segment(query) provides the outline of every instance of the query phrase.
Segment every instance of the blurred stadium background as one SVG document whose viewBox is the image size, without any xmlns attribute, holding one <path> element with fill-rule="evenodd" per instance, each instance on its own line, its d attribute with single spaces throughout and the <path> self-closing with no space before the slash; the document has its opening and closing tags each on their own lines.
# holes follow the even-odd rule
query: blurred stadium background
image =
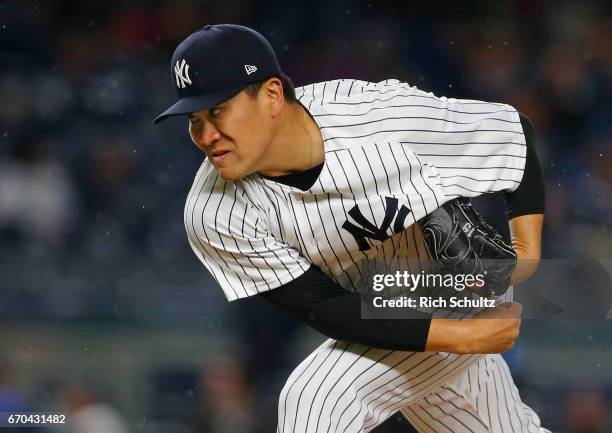
<svg viewBox="0 0 612 433">
<path fill-rule="evenodd" d="M 534 122 L 547 181 L 546 257 L 610 258 L 611 243 L 612 43 L 612 8 L 609 2 L 525 1 L 419 2 L 320 0 L 293 3 L 277 0 L 6 1 L 0 2 L 0 411 L 39 410 L 71 414 L 68 428 L 47 431 L 89 432 L 97 422 L 98 432 L 253 433 L 276 431 L 276 398 L 291 369 L 324 338 L 257 300 L 229 304 L 188 247 L 182 223 L 184 198 L 203 155 L 189 142 L 185 121 L 175 120 L 154 128 L 150 120 L 173 100 L 168 63 L 175 45 L 188 34 L 206 24 L 228 22 L 254 26 L 275 46 L 282 67 L 297 85 L 335 78 L 358 78 L 370 81 L 396 78 L 438 95 L 508 102 L 527 114 Z M 585 433 L 612 432 L 612 327 L 607 320 L 545 321 L 525 320 L 520 344 L 506 355 L 524 398 L 554 432 Z M 495 197 L 480 202 L 499 227 L 504 223 Z M 377 431 L 411 431 L 395 418 Z M 578 271 L 564 278 L 585 278 Z"/>
</svg>

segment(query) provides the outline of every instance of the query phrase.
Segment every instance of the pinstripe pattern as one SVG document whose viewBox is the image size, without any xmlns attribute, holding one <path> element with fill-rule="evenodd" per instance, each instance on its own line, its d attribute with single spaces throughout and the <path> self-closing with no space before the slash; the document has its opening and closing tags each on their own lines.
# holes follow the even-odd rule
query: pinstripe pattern
<svg viewBox="0 0 612 433">
<path fill-rule="evenodd" d="M 386 240 L 367 239 L 367 249 L 359 248 L 352 234 L 342 228 L 346 221 L 356 224 L 349 213 L 356 206 L 366 220 L 380 227 L 385 217 L 386 197 L 398 198 L 398 207 L 406 206 L 410 211 L 404 222 L 404 229 L 452 198 L 513 189 L 520 183 L 525 159 L 525 144 L 518 115 L 512 107 L 502 104 L 440 98 L 394 80 L 376 83 L 353 80 L 338 80 L 312 84 L 295 90 L 300 102 L 307 107 L 320 127 L 325 142 L 325 163 L 319 178 L 309 191 L 304 191 L 266 179 L 256 174 L 234 182 L 225 181 L 214 173 L 212 165 L 205 159 L 190 192 L 185 209 L 185 222 L 191 246 L 222 288 L 230 301 L 275 288 L 294 279 L 313 263 L 347 289 L 360 291 L 369 284 L 360 263 L 365 259 L 381 261 L 388 267 L 391 260 L 405 259 L 409 250 L 422 257 L 424 253 L 417 248 L 417 236 L 412 230 L 398 238 L 389 226 Z"/>
<path fill-rule="evenodd" d="M 470 367 L 466 373 L 434 389 L 424 398 L 403 407 L 401 411 L 419 432 L 441 432 L 464 433 L 488 432 L 497 433 L 545 433 L 549 431 L 541 427 L 539 418 L 530 408 L 521 401 L 503 358 L 499 355 L 487 355 Z"/>
<path fill-rule="evenodd" d="M 324 141 L 325 163 L 317 180 L 307 192 L 255 174 L 233 182 L 223 180 L 206 159 L 200 167 L 186 202 L 184 218 L 190 245 L 231 301 L 276 288 L 300 276 L 312 263 L 345 288 L 357 292 L 370 288 L 371 275 L 409 267 L 412 273 L 428 267 L 429 257 L 416 221 L 456 196 L 471 197 L 490 192 L 516 189 L 523 174 L 526 146 L 517 112 L 510 105 L 437 97 L 395 80 L 373 83 L 354 80 L 339 80 L 312 84 L 296 89 L 297 98 L 318 123 Z M 419 353 L 387 351 L 328 340 L 301 363 L 291 375 L 279 398 L 278 433 L 367 432 L 399 410 L 422 432 L 540 431 L 538 418 L 527 406 L 523 405 L 501 358 L 437 353 Z M 455 388 L 454 379 L 470 390 Z M 455 317 L 452 311 L 442 313 L 447 317 Z"/>
<path fill-rule="evenodd" d="M 503 358 L 499 355 L 459 355 L 444 353 L 424 353 L 389 351 L 328 340 L 298 366 L 283 389 L 279 401 L 279 419 L 278 432 L 293 433 L 368 432 L 400 410 L 419 432 L 484 433 L 545 433 L 536 414 L 521 401 Z"/>
</svg>

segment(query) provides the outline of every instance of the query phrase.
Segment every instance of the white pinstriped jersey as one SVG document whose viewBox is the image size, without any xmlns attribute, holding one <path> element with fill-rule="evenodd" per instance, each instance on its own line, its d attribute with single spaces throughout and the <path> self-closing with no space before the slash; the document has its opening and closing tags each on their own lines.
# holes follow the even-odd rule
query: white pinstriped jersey
<svg viewBox="0 0 612 433">
<path fill-rule="evenodd" d="M 207 159 L 201 165 L 187 199 L 184 216 L 189 241 L 195 253 L 217 281 L 230 301 L 276 288 L 293 280 L 305 272 L 312 262 L 346 289 L 359 290 L 368 282 L 365 276 L 368 263 L 423 257 L 427 251 L 412 224 L 444 203 L 458 196 L 471 197 L 484 193 L 516 189 L 522 177 L 527 152 L 518 113 L 510 105 L 469 100 L 438 97 L 396 80 L 375 83 L 353 80 L 335 80 L 296 88 L 297 98 L 309 111 L 319 126 L 324 140 L 325 162 L 319 177 L 309 190 L 303 191 L 254 174 L 237 181 L 224 181 Z"/>
</svg>

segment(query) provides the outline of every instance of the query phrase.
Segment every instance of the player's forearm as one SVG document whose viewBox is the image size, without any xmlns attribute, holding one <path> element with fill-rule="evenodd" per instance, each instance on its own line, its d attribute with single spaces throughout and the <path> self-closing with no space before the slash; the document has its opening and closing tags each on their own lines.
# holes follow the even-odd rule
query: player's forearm
<svg viewBox="0 0 612 433">
<path fill-rule="evenodd" d="M 434 352 L 467 353 L 470 347 L 469 335 L 466 334 L 466 328 L 463 323 L 457 320 L 432 318 L 426 345 L 426 351 Z"/>
<path fill-rule="evenodd" d="M 426 351 L 437 352 L 445 352 L 461 354 L 484 353 L 493 353 L 492 349 L 488 348 L 481 343 L 487 344 L 487 341 L 479 341 L 474 334 L 474 330 L 469 322 L 450 319 L 443 319 L 435 318 L 432 319 L 426 344 Z"/>
<path fill-rule="evenodd" d="M 509 223 L 512 245 L 517 254 L 517 264 L 512 276 L 512 283 L 517 284 L 527 279 L 534 274 L 538 267 L 541 256 L 541 240 L 544 215 L 540 214 L 534 214 L 532 215 L 525 215 L 516 217 L 510 220 Z"/>
<path fill-rule="evenodd" d="M 512 276 L 512 283 L 516 284 L 530 277 L 537 269 L 541 255 L 541 240 L 543 220 L 545 205 L 545 185 L 542 168 L 537 154 L 534 127 L 526 116 L 520 114 L 521 123 L 524 133 L 526 145 L 526 154 L 524 172 L 520 183 L 514 191 L 505 193 L 504 197 L 507 216 L 508 216 L 513 249 L 517 252 L 518 261 Z"/>
<path fill-rule="evenodd" d="M 362 297 L 339 286 L 313 265 L 306 273 L 283 286 L 259 295 L 282 309 L 296 318 L 330 338 L 382 349 L 412 351 L 424 351 L 431 319 L 430 314 L 406 308 L 401 311 L 405 320 L 384 319 L 386 313 L 391 314 L 396 312 L 377 309 L 379 319 L 373 320 L 362 319 L 362 308 L 372 304 L 368 302 L 362 303 Z"/>
<path fill-rule="evenodd" d="M 519 334 L 521 319 L 522 307 L 515 303 L 502 303 L 493 308 L 484 310 L 474 318 L 465 320 L 440 319 L 436 318 L 432 319 L 426 344 L 426 351 L 447 352 L 461 354 L 472 354 L 501 353 L 511 348 Z"/>
<path fill-rule="evenodd" d="M 488 330 L 479 328 L 485 328 L 489 325 L 491 321 L 482 319 L 473 319 L 461 321 L 448 319 L 433 319 L 431 323 L 428 337 L 426 345 L 426 351 L 439 352 L 446 352 L 460 354 L 476 354 L 501 353 L 511 348 L 518 334 L 518 329 L 512 331 L 508 330 L 507 335 L 497 339 L 491 339 L 488 335 Z M 503 323 L 509 328 L 515 327 L 514 323 Z"/>
</svg>

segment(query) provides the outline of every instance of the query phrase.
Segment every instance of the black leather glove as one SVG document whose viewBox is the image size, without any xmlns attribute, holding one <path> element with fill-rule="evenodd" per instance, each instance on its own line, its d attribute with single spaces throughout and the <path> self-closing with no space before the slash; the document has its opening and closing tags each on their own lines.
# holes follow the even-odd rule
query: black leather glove
<svg viewBox="0 0 612 433">
<path fill-rule="evenodd" d="M 485 222 L 473 207 L 469 198 L 459 198 L 448 202 L 419 221 L 427 246 L 432 257 L 439 264 L 439 272 L 461 274 L 483 275 L 485 284 L 478 287 L 469 288 L 483 297 L 498 296 L 506 292 L 510 285 L 511 276 L 515 266 L 517 257 L 512 247 L 505 242 L 499 232 Z"/>
</svg>

